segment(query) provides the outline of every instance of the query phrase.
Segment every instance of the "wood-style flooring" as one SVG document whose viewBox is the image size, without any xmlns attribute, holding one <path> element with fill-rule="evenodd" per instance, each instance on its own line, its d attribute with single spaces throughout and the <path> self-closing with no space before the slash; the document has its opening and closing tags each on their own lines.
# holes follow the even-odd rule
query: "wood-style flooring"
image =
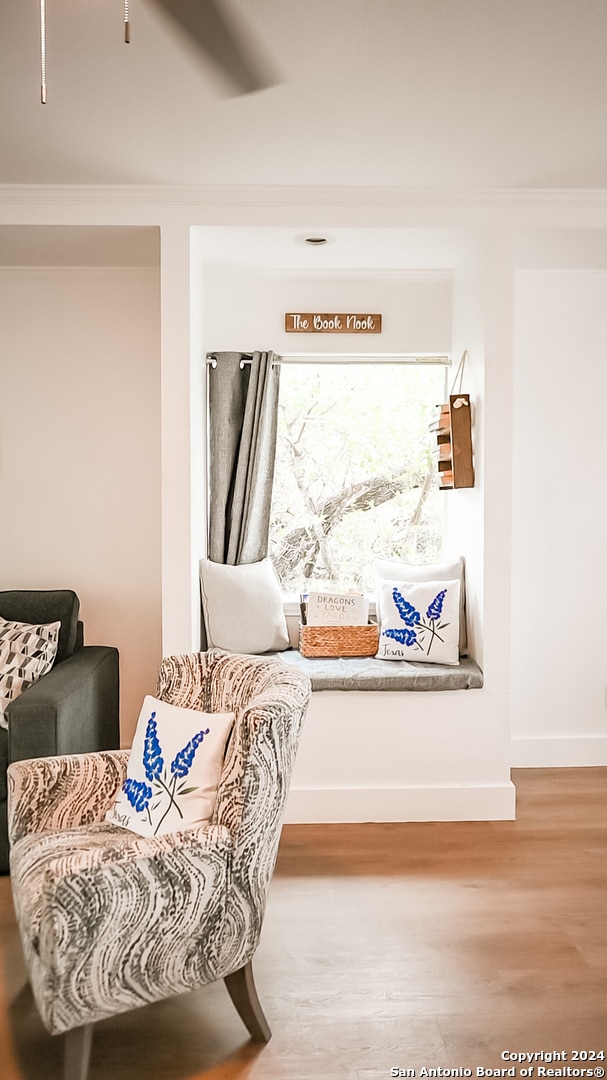
<svg viewBox="0 0 607 1080">
<path fill-rule="evenodd" d="M 251 1044 L 222 982 L 180 998 L 105 1021 L 95 1031 L 89 1080 L 382 1080 L 410 1069 L 422 1080 L 425 1070 L 502 1069 L 513 1066 L 502 1053 L 565 1054 L 565 1058 L 535 1062 L 533 1080 L 551 1075 L 545 1069 L 605 1067 L 605 1060 L 575 1061 L 574 1052 L 607 1052 L 607 768 L 515 770 L 519 814 L 515 822 L 377 824 L 285 827 L 255 966 L 257 988 L 274 1036 L 265 1047 Z M 0 1080 L 60 1080 L 63 1039 L 48 1037 L 39 1021 L 25 974 L 10 895 L 10 879 L 0 879 Z"/>
</svg>

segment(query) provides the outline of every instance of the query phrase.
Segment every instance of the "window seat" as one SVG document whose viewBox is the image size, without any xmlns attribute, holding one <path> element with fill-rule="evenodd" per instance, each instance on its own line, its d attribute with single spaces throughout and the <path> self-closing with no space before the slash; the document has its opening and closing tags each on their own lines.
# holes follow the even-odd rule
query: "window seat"
<svg viewBox="0 0 607 1080">
<path fill-rule="evenodd" d="M 396 660 L 381 660 L 374 657 L 360 658 L 304 658 L 296 648 L 274 654 L 310 677 L 313 691 L 432 691 L 476 689 L 483 687 L 483 673 L 475 660 L 462 657 L 458 666 L 422 663 Z"/>
</svg>

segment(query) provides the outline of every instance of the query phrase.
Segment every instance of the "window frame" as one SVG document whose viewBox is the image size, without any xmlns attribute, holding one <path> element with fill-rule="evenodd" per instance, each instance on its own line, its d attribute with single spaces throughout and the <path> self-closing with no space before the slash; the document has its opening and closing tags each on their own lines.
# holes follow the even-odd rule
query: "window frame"
<svg viewBox="0 0 607 1080">
<path fill-rule="evenodd" d="M 452 354 L 443 352 L 417 353 L 357 352 L 343 353 L 333 352 L 277 353 L 274 362 L 283 365 L 300 364 L 304 366 L 321 365 L 334 365 L 355 366 L 361 364 L 375 366 L 384 365 L 425 366 L 444 367 L 443 400 L 447 400 L 449 389 L 449 371 L 452 365 Z M 300 600 L 299 593 L 282 589 L 283 605 L 287 619 L 299 616 L 300 610 Z M 375 595 L 366 591 L 370 604 L 370 614 L 374 615 Z M 443 519 L 443 541 L 446 541 L 446 521 Z"/>
</svg>

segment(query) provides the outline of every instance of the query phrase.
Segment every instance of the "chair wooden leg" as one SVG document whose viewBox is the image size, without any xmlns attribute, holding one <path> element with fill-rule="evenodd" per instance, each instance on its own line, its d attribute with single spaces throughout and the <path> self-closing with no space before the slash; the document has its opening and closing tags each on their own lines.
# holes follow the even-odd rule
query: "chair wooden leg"
<svg viewBox="0 0 607 1080">
<path fill-rule="evenodd" d="M 89 1023 L 69 1031 L 65 1035 L 64 1070 L 64 1080 L 87 1080 L 89 1066 L 93 1029 L 93 1024 Z"/>
<path fill-rule="evenodd" d="M 236 1008 L 251 1037 L 254 1041 L 267 1043 L 271 1037 L 271 1031 L 260 1004 L 255 985 L 253 975 L 252 963 L 250 960 L 246 965 L 224 978 L 225 985 Z"/>
</svg>

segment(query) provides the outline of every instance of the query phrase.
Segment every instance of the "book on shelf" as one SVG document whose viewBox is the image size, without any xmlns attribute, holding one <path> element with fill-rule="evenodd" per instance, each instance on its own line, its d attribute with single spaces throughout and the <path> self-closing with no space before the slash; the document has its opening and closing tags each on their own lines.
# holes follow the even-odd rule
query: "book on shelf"
<svg viewBox="0 0 607 1080">
<path fill-rule="evenodd" d="M 320 592 L 312 591 L 302 597 L 302 621 L 311 626 L 333 626 L 338 625 L 349 626 L 366 625 L 368 621 L 369 609 L 369 600 L 363 593 L 353 592 Z"/>
</svg>

